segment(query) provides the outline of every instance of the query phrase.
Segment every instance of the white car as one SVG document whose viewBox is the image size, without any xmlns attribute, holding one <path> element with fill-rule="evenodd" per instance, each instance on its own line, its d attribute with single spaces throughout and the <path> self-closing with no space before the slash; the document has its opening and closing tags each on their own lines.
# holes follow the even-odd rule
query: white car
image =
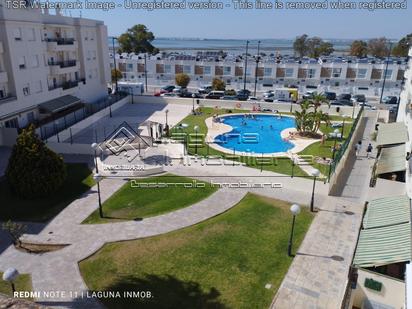
<svg viewBox="0 0 412 309">
<path fill-rule="evenodd" d="M 260 101 L 257 97 L 251 96 L 253 97 L 250 97 L 246 100 L 249 101 L 254 101 L 252 102 Z"/>
</svg>

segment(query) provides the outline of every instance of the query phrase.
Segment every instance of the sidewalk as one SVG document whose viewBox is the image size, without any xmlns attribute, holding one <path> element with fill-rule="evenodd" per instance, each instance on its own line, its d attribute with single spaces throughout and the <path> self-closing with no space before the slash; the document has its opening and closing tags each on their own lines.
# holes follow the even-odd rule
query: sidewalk
<svg viewBox="0 0 412 309">
<path fill-rule="evenodd" d="M 376 113 L 371 112 L 365 115 L 367 119 L 366 127 L 363 136 L 363 148 L 361 154 L 358 158 L 353 157 L 353 166 L 351 172 L 344 185 L 341 195 L 337 197 L 328 197 L 321 206 L 301 246 L 296 254 L 295 258 L 272 303 L 271 308 L 281 309 L 298 308 L 336 309 L 340 308 L 345 292 L 349 270 L 356 244 L 363 213 L 364 204 L 367 196 L 373 161 L 366 158 L 366 145 L 370 142 L 370 136 L 374 129 L 374 124 L 376 120 Z"/>
</svg>

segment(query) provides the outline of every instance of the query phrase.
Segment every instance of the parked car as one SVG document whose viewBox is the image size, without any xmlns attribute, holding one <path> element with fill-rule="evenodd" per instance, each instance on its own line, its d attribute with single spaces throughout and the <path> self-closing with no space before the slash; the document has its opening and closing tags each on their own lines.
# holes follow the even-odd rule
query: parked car
<svg viewBox="0 0 412 309">
<path fill-rule="evenodd" d="M 212 85 L 205 85 L 199 88 L 198 89 L 198 93 L 201 94 L 207 94 L 212 91 Z"/>
<path fill-rule="evenodd" d="M 175 86 L 171 85 L 166 85 L 168 86 L 163 86 L 159 91 L 155 92 L 154 96 L 160 96 L 161 94 L 168 93 L 172 92 L 174 90 Z"/>
<path fill-rule="evenodd" d="M 312 99 L 317 92 L 315 91 L 306 91 L 305 95 L 304 93 L 302 97 L 305 101 L 305 99 Z"/>
<path fill-rule="evenodd" d="M 356 94 L 358 95 L 354 95 L 352 98 L 353 101 L 358 103 L 362 103 L 361 102 L 363 103 L 366 102 L 366 98 L 364 94 Z"/>
<path fill-rule="evenodd" d="M 255 102 L 260 100 L 256 97 L 252 96 L 248 98 L 247 101 L 250 101 Z"/>
<path fill-rule="evenodd" d="M 172 92 L 168 93 L 163 93 L 159 96 L 164 97 L 178 97 L 178 95 Z"/>
<path fill-rule="evenodd" d="M 180 95 L 184 93 L 188 92 L 188 89 L 184 87 L 178 86 L 177 86 L 173 89 L 173 93 L 176 93 L 174 94 Z"/>
<path fill-rule="evenodd" d="M 395 96 L 385 96 L 382 100 L 383 103 L 386 104 L 397 104 L 398 102 L 398 98 Z"/>
<path fill-rule="evenodd" d="M 263 96 L 263 100 L 266 102 L 273 102 L 274 100 L 274 92 L 272 91 L 268 91 L 264 93 Z"/>
<path fill-rule="evenodd" d="M 207 99 L 221 99 L 225 94 L 225 92 L 223 91 L 212 91 L 208 93 L 205 97 Z"/>
<path fill-rule="evenodd" d="M 337 100 L 351 100 L 351 94 L 347 94 L 343 93 L 345 94 L 340 94 L 337 98 Z"/>
<path fill-rule="evenodd" d="M 337 97 L 335 92 L 324 92 L 323 94 L 326 98 L 327 99 L 331 101 L 334 100 L 336 100 L 336 96 Z"/>
<path fill-rule="evenodd" d="M 242 89 L 242 90 L 237 91 L 237 95 L 236 95 L 238 100 L 242 101 L 246 101 L 250 95 L 251 93 L 250 91 L 246 89 Z"/>
<path fill-rule="evenodd" d="M 200 98 L 203 96 L 198 93 L 194 93 L 187 91 L 185 92 L 183 92 L 177 95 L 180 97 L 187 98 Z"/>
<path fill-rule="evenodd" d="M 372 104 L 368 104 L 365 102 L 361 102 L 360 101 L 359 106 L 362 106 L 366 109 L 374 109 L 372 110 L 376 109 L 376 107 L 371 105 Z"/>
<path fill-rule="evenodd" d="M 396 113 L 397 109 L 397 106 L 391 106 L 389 109 L 389 113 Z"/>
</svg>

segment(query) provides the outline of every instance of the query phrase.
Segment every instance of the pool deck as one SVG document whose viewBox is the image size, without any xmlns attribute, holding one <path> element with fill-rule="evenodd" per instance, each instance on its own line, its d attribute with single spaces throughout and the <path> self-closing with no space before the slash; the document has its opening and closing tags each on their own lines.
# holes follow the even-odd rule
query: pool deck
<svg viewBox="0 0 412 309">
<path fill-rule="evenodd" d="M 209 142 L 209 146 L 214 149 L 228 154 L 233 154 L 233 151 L 229 149 L 214 143 L 215 138 L 219 135 L 232 131 L 233 127 L 223 123 L 213 122 L 213 117 L 210 117 L 205 120 L 208 130 L 206 138 L 207 142 Z M 289 157 L 293 154 L 299 153 L 300 152 L 310 145 L 316 142 L 320 141 L 320 139 L 300 138 L 293 138 L 288 141 L 294 145 L 294 147 L 286 152 L 282 152 L 268 153 L 263 154 L 264 157 Z M 281 131 L 281 135 L 282 139 L 289 138 L 289 133 L 298 131 L 294 128 L 288 128 Z M 245 156 L 263 156 L 259 153 L 241 152 L 239 151 L 235 154 Z M 219 115 L 219 119 L 226 116 L 242 115 L 245 113 L 234 113 L 232 114 L 227 114 Z M 272 115 L 267 113 L 248 113 L 255 115 Z M 292 116 L 287 116 L 283 115 L 280 117 L 284 117 L 295 118 Z"/>
</svg>

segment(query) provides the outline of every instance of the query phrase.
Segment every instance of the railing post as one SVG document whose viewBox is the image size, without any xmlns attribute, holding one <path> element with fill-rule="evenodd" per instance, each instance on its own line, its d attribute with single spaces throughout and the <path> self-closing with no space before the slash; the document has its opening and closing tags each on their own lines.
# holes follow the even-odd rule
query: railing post
<svg viewBox="0 0 412 309">
<path fill-rule="evenodd" d="M 70 126 L 69 130 L 70 134 L 70 143 L 73 144 L 73 142 L 72 129 Z"/>
</svg>

